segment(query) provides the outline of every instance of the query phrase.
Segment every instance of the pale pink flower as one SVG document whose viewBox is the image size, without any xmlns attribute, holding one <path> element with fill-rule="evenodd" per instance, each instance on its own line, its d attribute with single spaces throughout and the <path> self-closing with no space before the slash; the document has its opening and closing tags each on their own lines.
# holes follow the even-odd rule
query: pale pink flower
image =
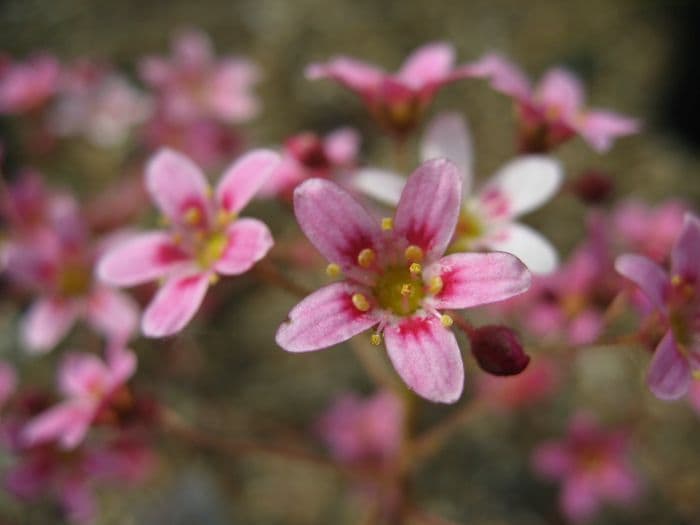
<svg viewBox="0 0 700 525">
<path fill-rule="evenodd" d="M 462 70 L 454 68 L 455 54 L 451 45 L 440 42 L 427 44 L 416 50 L 407 58 L 396 73 L 387 73 L 378 67 L 346 56 L 338 56 L 325 63 L 310 64 L 305 71 L 308 79 L 328 78 L 337 82 L 360 96 L 371 114 L 382 127 L 401 138 L 412 131 L 419 122 L 439 90 L 445 85 L 467 76 Z"/>
<path fill-rule="evenodd" d="M 189 30 L 178 35 L 172 44 L 172 57 L 146 57 L 140 65 L 141 76 L 145 83 L 155 91 L 159 98 L 158 103 L 167 119 L 174 122 L 192 122 L 202 119 L 212 119 L 227 123 L 238 123 L 245 122 L 256 116 L 261 108 L 259 102 L 251 90 L 260 78 L 260 73 L 256 65 L 247 59 L 239 57 L 225 57 L 218 60 L 214 54 L 211 42 L 206 34 L 199 31 Z"/>
<path fill-rule="evenodd" d="M 204 175 L 196 165 L 180 153 L 165 148 L 150 160 L 146 169 L 145 182 L 151 197 L 171 226 L 168 231 L 151 231 L 136 235 L 107 252 L 98 265 L 97 272 L 102 281 L 118 286 L 131 286 L 164 278 L 163 284 L 145 311 L 142 320 L 142 332 L 149 337 L 163 337 L 177 333 L 190 321 L 199 308 L 210 284 L 216 281 L 219 275 L 237 275 L 247 271 L 268 252 L 274 242 L 266 225 L 258 220 L 250 218 L 238 219 L 238 214 L 267 180 L 279 163 L 279 156 L 272 151 L 256 150 L 243 156 L 226 170 L 215 190 L 211 190 Z"/>
<path fill-rule="evenodd" d="M 694 375 L 700 375 L 700 269 L 700 220 L 688 212 L 681 231 L 673 247 L 670 258 L 670 275 L 656 263 L 647 257 L 638 255 L 623 255 L 617 258 L 615 266 L 618 272 L 636 284 L 666 321 L 668 329 L 655 351 L 649 367 L 647 382 L 652 392 L 660 399 L 675 400 L 687 394 Z"/>
<path fill-rule="evenodd" d="M 455 336 L 449 328 L 453 319 L 438 312 L 443 309 L 460 309 L 502 300 L 523 292 L 529 286 L 530 274 L 517 258 L 505 253 L 443 255 L 454 232 L 459 213 L 461 178 L 455 165 L 443 158 L 422 163 L 408 180 L 393 218 L 386 218 L 379 222 L 348 193 L 335 183 L 321 179 L 312 179 L 297 187 L 294 197 L 295 214 L 304 233 L 329 262 L 328 272 L 333 275 L 344 274 L 344 280 L 324 287 L 304 299 L 290 312 L 288 321 L 280 326 L 276 338 L 278 344 L 289 352 L 304 352 L 322 349 L 344 341 L 372 327 L 377 327 L 372 339 L 377 344 L 384 338 L 389 356 L 396 370 L 411 389 L 429 400 L 447 403 L 457 401 L 463 389 L 464 371 L 461 355 Z"/>
<path fill-rule="evenodd" d="M 106 362 L 92 354 L 71 353 L 64 359 L 58 372 L 58 387 L 66 400 L 31 419 L 24 428 L 21 437 L 24 445 L 29 447 L 50 442 L 58 442 L 62 448 L 72 449 L 82 442 L 91 426 L 99 416 L 101 411 L 108 410 L 115 397 L 136 370 L 136 357 L 131 351 L 118 348 L 107 352 Z"/>
<path fill-rule="evenodd" d="M 568 519 L 575 522 L 583 522 L 592 519 L 606 502 L 620 505 L 629 506 L 639 499 L 642 489 L 639 477 L 631 465 L 628 457 L 629 449 L 629 440 L 626 432 L 622 430 L 606 431 L 590 415 L 578 414 L 571 420 L 566 438 L 559 441 L 549 441 L 542 444 L 534 451 L 532 458 L 533 469 L 541 476 L 561 483 L 559 503 L 561 510 Z"/>
<path fill-rule="evenodd" d="M 352 394 L 346 394 L 340 397 L 326 410 L 317 423 L 318 432 L 334 458 L 341 462 L 351 464 L 382 467 L 396 458 L 401 443 L 403 418 L 403 408 L 400 399 L 390 392 L 384 391 L 365 399 Z"/>
<path fill-rule="evenodd" d="M 531 228 L 517 221 L 520 216 L 540 207 L 552 198 L 559 189 L 563 176 L 561 166 L 555 159 L 540 155 L 521 156 L 503 166 L 477 191 L 473 191 L 473 148 L 471 139 L 465 120 L 459 114 L 445 113 L 432 120 L 421 142 L 421 157 L 423 161 L 435 158 L 445 157 L 454 162 L 459 169 L 463 179 L 463 201 L 455 233 L 448 251 L 456 252 L 490 250 L 511 253 L 521 259 L 533 273 L 548 273 L 554 270 L 558 262 L 556 250 L 547 239 Z M 405 182 L 401 175 L 382 170 L 369 168 L 359 170 L 352 182 L 357 189 L 387 204 L 396 205 Z"/>
<path fill-rule="evenodd" d="M 560 373 L 555 363 L 541 355 L 535 357 L 527 368 L 517 375 L 505 377 L 488 374 L 480 374 L 477 385 L 477 391 L 480 398 L 494 407 L 507 410 L 515 410 L 538 402 L 545 399 L 553 393 L 558 385 L 560 378 Z"/>
<path fill-rule="evenodd" d="M 282 151 L 282 160 L 280 165 L 268 182 L 261 190 L 261 195 L 291 199 L 293 191 L 300 183 L 311 178 L 334 178 L 342 183 L 356 165 L 360 139 L 359 133 L 351 128 L 339 128 L 322 138 L 311 132 L 306 132 L 295 135 L 285 141 Z"/>
<path fill-rule="evenodd" d="M 58 88 L 60 75 L 60 65 L 54 57 L 47 55 L 36 55 L 23 62 L 7 64 L 0 67 L 0 113 L 13 114 L 22 114 L 38 109 L 46 103 L 54 94 Z"/>
<path fill-rule="evenodd" d="M 616 138 L 637 133 L 641 127 L 637 120 L 604 110 L 589 109 L 585 107 L 584 90 L 579 80 L 571 73 L 559 67 L 548 70 L 535 88 L 522 71 L 514 64 L 499 54 L 489 53 L 476 62 L 463 67 L 470 76 L 490 78 L 491 85 L 494 89 L 513 98 L 516 104 L 520 125 L 521 149 L 525 151 L 548 151 L 578 134 L 594 149 L 600 152 L 609 150 Z"/>
</svg>

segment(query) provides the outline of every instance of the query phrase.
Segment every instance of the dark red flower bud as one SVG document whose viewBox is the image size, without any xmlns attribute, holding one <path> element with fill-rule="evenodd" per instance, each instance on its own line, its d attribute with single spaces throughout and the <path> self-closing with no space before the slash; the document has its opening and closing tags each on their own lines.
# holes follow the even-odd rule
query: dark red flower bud
<svg viewBox="0 0 700 525">
<path fill-rule="evenodd" d="M 328 157 L 326 155 L 324 145 L 322 139 L 316 134 L 309 132 L 304 132 L 289 138 L 285 143 L 286 148 L 299 162 L 310 169 L 319 170 L 323 170 L 328 168 L 330 164 Z"/>
<path fill-rule="evenodd" d="M 517 375 L 525 369 L 531 358 L 526 354 L 517 334 L 511 329 L 502 325 L 488 325 L 475 329 L 470 335 L 471 349 L 479 365 L 484 371 L 494 375 L 502 376 Z"/>
<path fill-rule="evenodd" d="M 583 173 L 574 180 L 571 184 L 571 189 L 576 196 L 583 202 L 590 205 L 603 203 L 611 197 L 614 190 L 614 184 L 612 178 L 607 174 L 603 172 L 595 170 L 590 170 Z"/>
</svg>

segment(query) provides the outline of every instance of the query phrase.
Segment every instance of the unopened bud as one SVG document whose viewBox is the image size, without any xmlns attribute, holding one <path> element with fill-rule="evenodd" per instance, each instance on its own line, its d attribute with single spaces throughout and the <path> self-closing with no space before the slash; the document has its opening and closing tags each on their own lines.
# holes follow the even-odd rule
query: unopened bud
<svg viewBox="0 0 700 525">
<path fill-rule="evenodd" d="M 479 365 L 484 371 L 494 375 L 502 376 L 517 375 L 525 369 L 531 358 L 526 354 L 517 334 L 511 329 L 502 325 L 487 325 L 476 329 L 470 334 L 471 346 L 472 351 Z"/>
<path fill-rule="evenodd" d="M 614 184 L 612 178 L 607 174 L 603 172 L 595 170 L 590 170 L 581 174 L 572 182 L 570 187 L 573 192 L 583 203 L 591 205 L 603 203 L 610 198 L 614 190 Z"/>
</svg>

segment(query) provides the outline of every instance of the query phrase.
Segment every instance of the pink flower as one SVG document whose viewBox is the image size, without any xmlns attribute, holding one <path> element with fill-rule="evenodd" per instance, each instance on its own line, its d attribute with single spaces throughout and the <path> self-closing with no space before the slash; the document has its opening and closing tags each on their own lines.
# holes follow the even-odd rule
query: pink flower
<svg viewBox="0 0 700 525">
<path fill-rule="evenodd" d="M 656 263 L 644 256 L 627 254 L 617 258 L 615 266 L 618 272 L 634 282 L 663 316 L 667 323 L 668 330 L 656 349 L 650 365 L 647 380 L 650 389 L 658 398 L 666 400 L 678 399 L 687 393 L 694 375 L 700 374 L 700 280 L 700 220 L 688 212 L 681 231 L 672 249 L 670 260 L 670 275 Z"/>
<path fill-rule="evenodd" d="M 479 396 L 491 405 L 506 410 L 514 410 L 524 406 L 536 403 L 548 397 L 556 388 L 559 382 L 559 372 L 555 363 L 542 356 L 536 356 L 526 370 L 514 376 L 505 377 L 488 374 L 480 374 L 477 386 Z"/>
<path fill-rule="evenodd" d="M 454 335 L 449 329 L 451 318 L 438 312 L 442 309 L 459 309 L 502 300 L 527 290 L 530 280 L 529 272 L 517 258 L 505 253 L 443 255 L 454 232 L 459 212 L 461 178 L 455 165 L 443 158 L 423 163 L 409 179 L 404 189 L 394 217 L 377 221 L 348 193 L 335 183 L 320 179 L 311 179 L 298 187 L 294 196 L 295 215 L 304 233 L 331 264 L 327 270 L 332 275 L 344 274 L 345 280 L 324 287 L 306 298 L 290 312 L 288 321 L 280 326 L 276 338 L 278 344 L 289 352 L 307 352 L 332 346 L 375 326 L 374 343 L 379 344 L 383 335 L 390 358 L 396 370 L 411 389 L 429 400 L 448 403 L 458 400 L 463 388 L 464 372 L 460 351 Z"/>
<path fill-rule="evenodd" d="M 630 505 L 638 499 L 641 493 L 641 486 L 637 474 L 631 466 L 627 457 L 629 447 L 627 435 L 624 431 L 605 431 L 589 416 L 579 413 L 570 423 L 567 437 L 563 440 L 545 442 L 534 451 L 532 461 L 534 470 L 540 475 L 548 479 L 560 481 L 562 485 L 560 496 L 560 508 L 567 518 L 575 522 L 583 522 L 593 518 L 603 503 L 608 502 L 620 505 Z"/>
<path fill-rule="evenodd" d="M 330 78 L 359 95 L 376 121 L 389 132 L 401 138 L 413 130 L 441 87 L 466 76 L 462 70 L 454 68 L 454 50 L 449 44 L 437 42 L 425 45 L 412 53 L 405 61 L 397 73 L 390 74 L 375 66 L 344 56 L 338 56 L 325 63 L 313 63 L 306 68 L 306 76 L 310 79 Z"/>
<path fill-rule="evenodd" d="M 19 114 L 36 110 L 46 103 L 55 92 L 59 84 L 60 66 L 56 59 L 48 55 L 37 55 L 24 62 L 8 64 L 0 68 L 0 113 L 13 114 Z"/>
<path fill-rule="evenodd" d="M 423 161 L 443 157 L 453 161 L 460 170 L 463 180 L 463 201 L 455 233 L 448 251 L 455 252 L 489 250 L 506 252 L 518 256 L 533 273 L 548 273 L 554 270 L 558 262 L 556 250 L 547 239 L 531 228 L 517 221 L 520 216 L 540 207 L 554 196 L 558 190 L 562 179 L 562 168 L 555 159 L 540 155 L 521 156 L 501 167 L 495 175 L 477 192 L 472 192 L 473 178 L 473 148 L 469 132 L 463 118 L 457 114 L 442 114 L 431 121 L 421 144 L 421 157 Z M 396 205 L 405 182 L 401 175 L 381 170 L 370 168 L 359 170 L 352 184 L 362 192 L 388 204 Z"/>
<path fill-rule="evenodd" d="M 173 122 L 191 122 L 203 119 L 212 119 L 225 123 L 239 123 L 248 121 L 259 113 L 259 102 L 252 92 L 252 88 L 259 80 L 260 74 L 256 65 L 244 58 L 228 57 L 217 59 L 214 55 L 211 43 L 207 35 L 198 31 L 191 30 L 181 33 L 173 42 L 171 58 L 148 57 L 142 61 L 140 70 L 143 81 L 158 94 L 159 99 L 158 103 L 166 118 Z"/>
<path fill-rule="evenodd" d="M 320 418 L 317 425 L 318 432 L 330 450 L 333 457 L 344 463 L 381 467 L 396 458 L 400 446 L 402 434 L 403 410 L 400 400 L 394 394 L 384 391 L 365 399 L 352 394 L 347 394 L 337 399 Z"/>
<path fill-rule="evenodd" d="M 537 87 L 533 88 L 529 80 L 517 66 L 498 54 L 493 53 L 486 55 L 478 61 L 464 67 L 470 76 L 484 77 L 490 79 L 491 85 L 494 89 L 513 98 L 516 104 L 520 123 L 520 137 L 522 151 L 539 152 L 548 151 L 578 134 L 595 150 L 603 152 L 611 148 L 614 140 L 619 137 L 637 133 L 640 127 L 638 121 L 609 111 L 588 109 L 584 108 L 584 90 L 579 80 L 568 71 L 558 68 L 548 70 Z"/>
<path fill-rule="evenodd" d="M 268 252 L 273 243 L 271 235 L 266 225 L 259 220 L 248 218 L 237 219 L 237 215 L 267 180 L 279 163 L 279 157 L 273 151 L 255 150 L 245 155 L 227 169 L 215 190 L 211 190 L 203 173 L 186 157 L 174 151 L 163 149 L 151 159 L 146 169 L 146 185 L 151 197 L 171 225 L 169 231 L 152 231 L 138 234 L 109 251 L 98 264 L 97 273 L 103 281 L 118 286 L 131 286 L 163 278 L 164 283 L 145 311 L 142 320 L 142 330 L 147 337 L 163 337 L 177 333 L 190 321 L 201 305 L 210 283 L 215 282 L 219 275 L 237 275 L 247 271 Z"/>
<path fill-rule="evenodd" d="M 360 140 L 359 132 L 351 128 L 340 128 L 330 133 L 323 138 L 311 132 L 306 132 L 293 136 L 286 140 L 283 148 L 281 165 L 261 191 L 261 195 L 274 196 L 291 200 L 293 191 L 302 182 L 311 178 L 336 178 L 342 182 L 343 176 L 353 169 L 356 164 Z"/>
<path fill-rule="evenodd" d="M 56 441 L 64 448 L 72 449 L 82 442 L 90 427 L 98 417 L 102 411 L 108 410 L 120 390 L 136 370 L 136 357 L 131 351 L 120 349 L 112 349 L 108 353 L 106 362 L 91 354 L 70 353 L 63 361 L 58 373 L 58 388 L 66 399 L 61 403 L 40 414 L 27 424 L 22 433 L 22 440 L 26 447 Z"/>
</svg>

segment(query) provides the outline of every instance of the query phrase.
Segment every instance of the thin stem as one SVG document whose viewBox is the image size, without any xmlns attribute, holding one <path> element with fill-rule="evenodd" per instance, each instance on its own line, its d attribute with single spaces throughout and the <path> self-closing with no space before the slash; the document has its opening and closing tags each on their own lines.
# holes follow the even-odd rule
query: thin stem
<svg viewBox="0 0 700 525">
<path fill-rule="evenodd" d="M 387 367 L 385 362 L 379 354 L 380 350 L 378 348 L 364 344 L 358 337 L 350 339 L 349 344 L 359 362 L 369 377 L 371 378 L 378 388 L 388 389 L 397 393 L 403 393 L 404 389 L 401 384 L 395 377 Z"/>
</svg>

